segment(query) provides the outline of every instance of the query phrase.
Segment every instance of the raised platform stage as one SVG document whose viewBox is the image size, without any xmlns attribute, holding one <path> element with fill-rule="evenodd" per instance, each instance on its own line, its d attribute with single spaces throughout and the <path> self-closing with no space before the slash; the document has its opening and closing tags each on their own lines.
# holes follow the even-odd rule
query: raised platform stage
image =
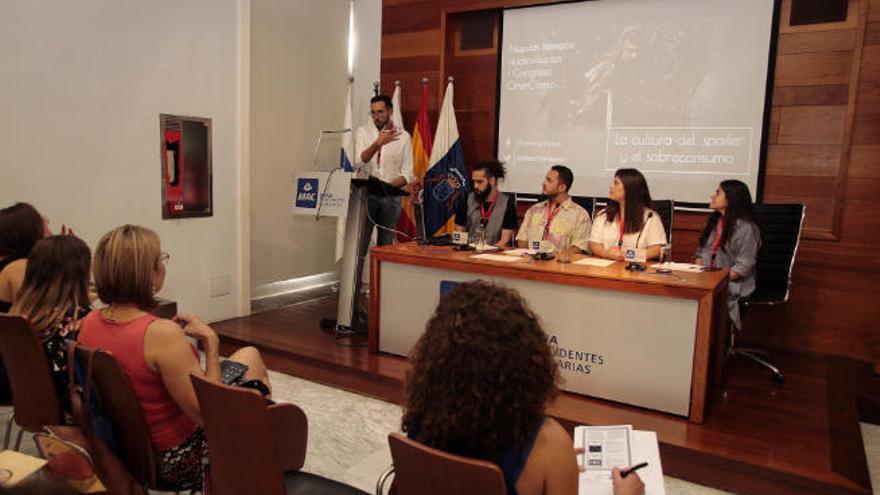
<svg viewBox="0 0 880 495">
<path fill-rule="evenodd" d="M 859 423 L 860 405 L 864 421 L 877 422 L 878 408 L 872 406 L 872 396 L 859 400 L 861 393 L 879 390 L 872 364 L 842 357 L 771 350 L 775 362 L 785 371 L 786 384 L 774 385 L 765 372 L 751 363 L 738 360 L 729 363 L 723 384 L 711 391 L 707 421 L 701 425 L 689 423 L 686 419 L 572 394 L 562 394 L 548 411 L 570 429 L 579 424 L 631 424 L 637 429 L 657 431 L 664 472 L 670 476 L 741 494 L 872 494 Z M 220 333 L 224 355 L 245 344 L 259 347 L 269 368 L 317 382 L 400 404 L 404 399 L 403 381 L 409 365 L 402 357 L 368 354 L 365 338 L 337 340 L 319 327 L 319 318 L 336 315 L 336 297 L 330 296 L 211 325 Z"/>
</svg>

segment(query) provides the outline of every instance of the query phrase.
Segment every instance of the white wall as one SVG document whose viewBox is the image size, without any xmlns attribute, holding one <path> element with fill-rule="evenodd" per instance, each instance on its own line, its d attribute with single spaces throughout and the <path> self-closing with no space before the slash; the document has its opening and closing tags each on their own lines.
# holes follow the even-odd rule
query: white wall
<svg viewBox="0 0 880 495">
<path fill-rule="evenodd" d="M 292 176 L 298 172 L 314 169 L 314 147 L 321 130 L 342 127 L 346 79 L 349 23 L 349 0 L 254 0 L 251 12 L 250 157 L 251 287 L 257 287 L 268 283 L 338 270 L 334 261 L 335 219 L 327 218 L 317 222 L 311 217 L 295 216 L 290 213 Z M 341 140 L 338 136 L 324 139 L 317 168 L 337 167 Z"/>
<path fill-rule="evenodd" d="M 355 126 L 362 125 L 368 123 L 369 101 L 373 94 L 373 81 L 380 81 L 381 48 L 382 0 L 354 0 L 354 27 L 355 49 L 353 70 L 355 79 L 353 97 L 353 122 Z"/>
<path fill-rule="evenodd" d="M 18 200 L 32 202 L 58 228 L 65 222 L 93 247 L 104 232 L 123 223 L 141 224 L 157 231 L 171 257 L 166 284 L 160 295 L 177 300 L 182 311 L 194 312 L 210 320 L 232 317 L 244 311 L 241 287 L 240 206 L 238 175 L 241 158 L 241 85 L 248 72 L 241 55 L 242 13 L 249 6 L 247 0 L 104 0 L 6 0 L 0 4 L 0 103 L 3 116 L 0 127 L 0 203 L 5 205 Z M 213 118 L 213 174 L 214 214 L 212 218 L 168 221 L 161 220 L 159 112 Z M 210 276 L 231 274 L 231 295 L 209 298 Z"/>
</svg>

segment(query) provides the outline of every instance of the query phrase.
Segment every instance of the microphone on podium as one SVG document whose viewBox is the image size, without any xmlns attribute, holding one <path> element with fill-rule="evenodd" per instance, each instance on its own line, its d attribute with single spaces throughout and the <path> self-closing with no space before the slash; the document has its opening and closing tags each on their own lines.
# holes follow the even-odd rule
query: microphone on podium
<svg viewBox="0 0 880 495">
<path fill-rule="evenodd" d="M 654 213 L 653 211 L 649 211 L 647 217 L 640 230 L 635 245 L 634 250 L 637 250 L 641 235 L 642 235 L 647 225 L 652 218 Z M 625 269 L 632 271 L 643 271 L 647 268 L 642 264 L 635 261 L 631 260 Z"/>
</svg>

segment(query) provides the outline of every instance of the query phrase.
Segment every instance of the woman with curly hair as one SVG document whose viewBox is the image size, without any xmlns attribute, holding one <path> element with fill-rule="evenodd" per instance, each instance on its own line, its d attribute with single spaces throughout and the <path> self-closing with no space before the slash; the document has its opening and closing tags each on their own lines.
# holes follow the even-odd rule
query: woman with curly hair
<svg viewBox="0 0 880 495">
<path fill-rule="evenodd" d="M 432 447 L 458 455 L 495 462 L 502 469 L 509 494 L 530 495 L 576 494 L 578 490 L 578 467 L 572 438 L 554 419 L 545 417 L 545 407 L 558 393 L 558 368 L 537 318 L 515 291 L 483 281 L 461 283 L 441 301 L 411 355 L 412 369 L 406 382 L 408 400 L 403 419 L 403 428 L 410 438 Z M 615 494 L 640 494 L 644 488 L 638 476 L 621 477 L 615 469 L 614 479 Z"/>
</svg>

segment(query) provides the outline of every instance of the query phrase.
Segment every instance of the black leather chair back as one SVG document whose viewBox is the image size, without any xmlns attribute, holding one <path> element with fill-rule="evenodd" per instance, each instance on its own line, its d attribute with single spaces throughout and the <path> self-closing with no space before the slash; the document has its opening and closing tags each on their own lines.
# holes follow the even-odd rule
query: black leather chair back
<svg viewBox="0 0 880 495">
<path fill-rule="evenodd" d="M 657 213 L 663 225 L 667 238 L 667 243 L 672 244 L 672 231 L 674 211 L 674 200 L 654 200 L 654 209 Z"/>
<path fill-rule="evenodd" d="M 571 196 L 573 202 L 586 210 L 591 220 L 593 217 L 595 202 L 595 198 L 586 196 Z"/>
<path fill-rule="evenodd" d="M 758 254 L 756 266 L 756 290 L 744 303 L 749 304 L 779 304 L 788 301 L 794 259 L 798 249 L 805 211 L 804 205 L 799 204 L 755 204 L 755 212 L 762 231 L 762 246 Z"/>
<path fill-rule="evenodd" d="M 605 208 L 609 204 L 610 199 L 606 197 L 594 197 L 593 200 L 593 213 L 592 217 L 595 221 L 595 216 Z"/>
</svg>

